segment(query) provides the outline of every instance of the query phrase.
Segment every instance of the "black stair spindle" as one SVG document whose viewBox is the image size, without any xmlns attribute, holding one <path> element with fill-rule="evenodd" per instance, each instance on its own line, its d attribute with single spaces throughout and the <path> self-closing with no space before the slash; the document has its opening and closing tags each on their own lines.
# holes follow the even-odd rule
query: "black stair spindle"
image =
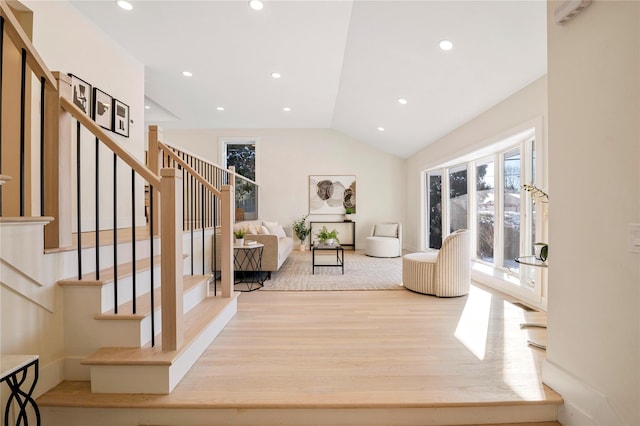
<svg viewBox="0 0 640 426">
<path fill-rule="evenodd" d="M 191 249 L 190 255 L 191 275 L 195 274 L 194 273 L 194 234 L 195 214 L 194 216 L 195 208 L 195 204 L 197 191 L 194 190 L 194 184 L 195 178 L 191 172 L 190 175 L 190 183 L 189 187 L 190 193 L 189 197 L 191 202 L 190 209 L 190 223 L 191 221 L 190 229 L 191 239 L 190 243 Z M 193 170 L 193 156 L 190 159 L 190 165 Z"/>
<path fill-rule="evenodd" d="M 81 213 L 81 141 L 81 125 L 78 120 L 76 127 L 76 175 L 76 182 L 77 186 L 76 191 L 77 203 L 77 237 L 78 271 L 78 280 L 82 279 L 82 242 Z"/>
<path fill-rule="evenodd" d="M 131 190 L 132 198 L 131 196 L 132 205 L 131 207 L 132 211 L 131 215 L 132 237 L 132 294 L 133 314 L 137 313 L 136 299 L 137 295 L 137 291 L 136 286 L 137 286 L 136 267 L 136 238 L 135 215 L 135 171 L 132 167 L 131 172 Z"/>
<path fill-rule="evenodd" d="M 22 48 L 21 71 L 21 90 L 20 97 L 21 101 L 20 108 L 20 149 L 19 147 L 20 163 L 19 165 L 20 169 L 20 200 L 19 204 L 20 210 L 20 216 L 25 216 L 25 164 L 26 160 L 25 155 L 26 143 L 25 139 L 26 135 L 26 66 L 27 54 L 26 49 Z"/>
<path fill-rule="evenodd" d="M 114 313 L 118 314 L 118 251 L 117 247 L 118 243 L 117 230 L 117 156 L 114 152 L 113 157 L 113 256 L 114 278 Z"/>
<path fill-rule="evenodd" d="M 99 207 L 99 147 L 100 141 L 96 136 L 95 141 L 95 228 L 95 250 L 96 280 L 100 280 L 100 237 L 99 230 L 100 226 L 99 215 L 100 210 Z"/>
<path fill-rule="evenodd" d="M 44 212 L 45 208 L 44 204 L 45 200 L 44 195 L 44 160 L 45 138 L 45 93 L 46 81 L 43 75 L 40 80 L 41 84 L 40 101 L 40 216 L 45 216 Z"/>
<path fill-rule="evenodd" d="M 150 208 L 149 217 L 149 225 L 150 247 L 151 269 L 150 273 L 151 289 L 150 293 L 151 311 L 151 346 L 154 347 L 155 345 L 155 328 L 154 295 L 155 272 L 154 271 L 154 243 L 153 228 L 154 224 L 153 203 L 153 194 L 154 190 L 152 185 L 149 185 L 149 204 Z"/>
<path fill-rule="evenodd" d="M 202 275 L 206 274 L 205 273 L 205 227 L 204 217 L 205 211 L 205 201 L 204 203 L 205 195 L 205 186 L 201 185 L 201 215 L 202 221 L 201 219 L 202 227 Z"/>
<path fill-rule="evenodd" d="M 2 127 L 2 98 L 3 90 L 2 92 L 3 82 L 3 58 L 4 54 L 3 50 L 4 32 L 4 17 L 0 16 L 0 130 Z M 2 132 L 0 132 L 0 174 L 2 174 Z M 0 217 L 2 214 L 2 185 L 0 185 Z"/>
</svg>

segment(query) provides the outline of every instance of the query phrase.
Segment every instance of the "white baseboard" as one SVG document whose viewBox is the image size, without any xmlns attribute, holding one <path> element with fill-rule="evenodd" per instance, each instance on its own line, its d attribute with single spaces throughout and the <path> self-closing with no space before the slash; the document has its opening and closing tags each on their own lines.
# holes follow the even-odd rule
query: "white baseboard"
<svg viewBox="0 0 640 426">
<path fill-rule="evenodd" d="M 552 362 L 545 360 L 542 366 L 542 378 L 544 383 L 562 396 L 565 406 L 561 406 L 558 412 L 558 421 L 565 426 L 585 426 L 589 425 L 600 426 L 619 425 L 626 424 L 609 400 L 606 396 L 588 385 L 562 368 Z"/>
</svg>

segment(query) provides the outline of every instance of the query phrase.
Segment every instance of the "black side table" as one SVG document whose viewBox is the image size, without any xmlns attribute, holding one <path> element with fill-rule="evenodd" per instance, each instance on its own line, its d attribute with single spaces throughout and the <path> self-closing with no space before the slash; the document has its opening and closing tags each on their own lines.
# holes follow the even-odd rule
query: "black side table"
<svg viewBox="0 0 640 426">
<path fill-rule="evenodd" d="M 9 425 L 9 415 L 12 404 L 15 402 L 18 407 L 16 425 L 21 426 L 29 426 L 28 413 L 28 405 L 31 405 L 35 414 L 37 426 L 41 424 L 40 412 L 32 395 L 38 380 L 38 371 L 39 355 L 3 355 L 0 359 L 0 382 L 6 382 L 10 389 L 11 393 L 6 403 L 4 415 L 4 425 Z M 34 374 L 32 382 L 28 389 L 22 388 L 26 381 L 27 377 L 27 372 L 30 367 L 34 367 Z"/>
<path fill-rule="evenodd" d="M 253 291 L 263 287 L 264 283 L 263 273 L 261 269 L 261 263 L 264 245 L 260 243 L 248 245 L 234 245 L 234 288 L 236 284 L 246 284 L 247 290 L 238 289 L 238 291 Z"/>
<path fill-rule="evenodd" d="M 312 254 L 312 274 L 315 274 L 315 267 L 341 267 L 342 275 L 344 275 L 344 249 L 341 245 L 335 244 L 331 245 L 327 244 L 319 244 L 311 246 Z M 325 264 L 327 263 L 316 264 L 316 252 L 320 251 L 335 251 L 336 258 L 335 259 L 335 263 Z"/>
</svg>

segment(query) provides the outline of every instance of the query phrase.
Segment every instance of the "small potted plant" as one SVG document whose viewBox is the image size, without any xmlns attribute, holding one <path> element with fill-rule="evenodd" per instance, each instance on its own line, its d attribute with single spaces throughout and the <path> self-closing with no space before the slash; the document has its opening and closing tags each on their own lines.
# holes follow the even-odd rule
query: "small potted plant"
<svg viewBox="0 0 640 426">
<path fill-rule="evenodd" d="M 352 215 L 355 214 L 355 209 L 352 207 L 347 207 L 345 210 L 345 221 L 347 222 L 351 222 L 352 220 Z"/>
<path fill-rule="evenodd" d="M 339 232 L 335 229 L 329 231 L 324 225 L 317 235 L 321 243 L 329 245 L 332 245 L 339 241 L 338 236 Z"/>
<path fill-rule="evenodd" d="M 234 231 L 235 243 L 237 245 L 244 245 L 244 239 L 245 231 L 241 229 L 237 229 L 239 230 Z"/>
<path fill-rule="evenodd" d="M 304 252 L 305 248 L 305 241 L 310 232 L 310 228 L 306 226 L 306 220 L 308 215 L 293 222 L 292 228 L 297 237 L 299 238 L 300 242 L 299 250 Z"/>
</svg>

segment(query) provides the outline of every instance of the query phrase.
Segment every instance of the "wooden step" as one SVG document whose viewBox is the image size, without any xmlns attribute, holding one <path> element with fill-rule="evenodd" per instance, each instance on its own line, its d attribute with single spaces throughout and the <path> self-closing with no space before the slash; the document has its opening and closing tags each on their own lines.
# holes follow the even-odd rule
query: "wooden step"
<svg viewBox="0 0 640 426">
<path fill-rule="evenodd" d="M 118 320 L 141 319 L 151 314 L 151 301 L 150 294 L 147 293 L 136 297 L 136 313 L 133 315 L 133 301 L 131 300 L 118 306 L 118 313 L 116 314 L 113 309 L 96 315 L 94 319 L 109 320 Z M 210 276 L 206 275 L 187 275 L 183 277 L 183 293 L 187 293 L 193 288 L 204 282 L 209 280 Z M 161 303 L 161 288 L 154 288 L 154 301 L 155 309 L 159 310 Z"/>
<path fill-rule="evenodd" d="M 199 357 L 237 312 L 237 298 L 240 293 L 234 293 L 231 298 L 209 297 L 184 315 L 184 343 L 181 349 L 176 351 L 163 351 L 161 337 L 157 338 L 155 347 L 146 346 L 141 348 L 102 348 L 85 359 L 81 364 L 91 366 L 91 388 L 93 393 L 132 393 L 169 394 Z"/>
<path fill-rule="evenodd" d="M 63 286 L 105 285 L 115 279 L 116 268 L 112 267 L 100 269 L 99 278 L 97 281 L 95 278 L 95 271 L 83 274 L 81 280 L 72 278 L 58 281 L 58 285 Z M 120 263 L 117 268 L 117 275 L 119 279 L 127 277 L 132 275 L 134 262 L 128 262 L 124 263 Z M 150 269 L 151 261 L 149 257 L 136 259 L 135 263 L 136 267 L 136 273 L 144 272 Z M 160 266 L 161 262 L 161 255 L 156 255 L 153 262 L 154 266 Z"/>
<path fill-rule="evenodd" d="M 0 224 L 47 224 L 54 220 L 54 217 L 44 216 L 25 216 L 9 217 L 3 216 L 5 217 L 0 217 Z"/>
</svg>

